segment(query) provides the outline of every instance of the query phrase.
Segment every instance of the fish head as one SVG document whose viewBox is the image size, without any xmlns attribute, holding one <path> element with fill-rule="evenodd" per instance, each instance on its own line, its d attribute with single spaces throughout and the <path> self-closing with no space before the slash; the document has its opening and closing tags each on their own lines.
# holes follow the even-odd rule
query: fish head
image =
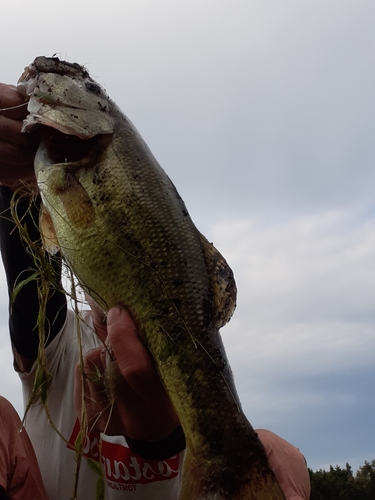
<svg viewBox="0 0 375 500">
<path fill-rule="evenodd" d="M 91 196 L 87 192 L 82 179 L 83 173 L 90 171 L 91 179 L 100 166 L 100 158 L 111 144 L 118 121 L 121 120 L 120 112 L 116 105 L 106 94 L 105 90 L 91 78 L 85 68 L 75 63 L 71 63 L 54 58 L 37 57 L 25 70 L 19 80 L 17 89 L 28 101 L 28 115 L 24 121 L 22 131 L 26 132 L 38 129 L 41 138 L 34 162 L 34 167 L 38 185 L 45 209 L 42 213 L 41 228 L 47 250 L 54 254 L 58 249 L 57 239 L 52 233 L 57 226 L 54 208 L 60 204 L 60 223 L 63 217 L 78 228 L 88 227 L 94 220 Z M 47 239 L 51 244 L 46 244 Z"/>
<path fill-rule="evenodd" d="M 89 139 L 100 134 L 112 134 L 115 126 L 114 104 L 106 94 L 103 88 L 91 78 L 85 68 L 75 63 L 71 63 L 54 58 L 48 58 L 41 56 L 35 59 L 33 63 L 26 67 L 17 84 L 17 89 L 28 101 L 28 109 L 29 113 L 23 125 L 23 131 L 29 131 L 39 125 L 43 125 L 54 128 L 64 134 L 73 135 L 83 140 Z"/>
<path fill-rule="evenodd" d="M 58 178 L 58 168 L 62 172 L 74 171 L 84 166 L 93 166 L 98 155 L 105 149 L 114 133 L 121 114 L 115 103 L 108 97 L 104 89 L 90 77 L 86 69 L 78 64 L 62 61 L 55 57 L 49 58 L 40 55 L 24 71 L 17 84 L 17 89 L 28 101 L 28 114 L 23 123 L 22 131 L 27 132 L 37 128 L 40 132 L 41 140 L 35 159 L 34 165 L 39 187 L 43 195 L 43 190 L 38 179 L 40 172 L 44 172 L 47 167 L 54 166 L 56 171 L 53 175 Z"/>
</svg>

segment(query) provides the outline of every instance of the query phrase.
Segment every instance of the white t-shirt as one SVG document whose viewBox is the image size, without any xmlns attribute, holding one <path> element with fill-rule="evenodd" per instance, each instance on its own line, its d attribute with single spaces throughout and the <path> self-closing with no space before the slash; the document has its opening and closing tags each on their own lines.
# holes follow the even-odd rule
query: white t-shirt
<svg viewBox="0 0 375 500">
<path fill-rule="evenodd" d="M 74 404 L 74 370 L 79 357 L 79 351 L 77 335 L 77 317 L 73 311 L 68 310 L 66 321 L 61 331 L 46 349 L 47 367 L 52 377 L 47 399 L 48 414 L 39 398 L 30 407 L 26 417 L 25 425 L 35 450 L 49 500 L 71 500 L 73 493 L 77 465 L 74 449 L 74 442 L 80 428 Z M 146 460 L 132 452 L 129 448 L 123 436 L 89 435 L 84 442 L 84 455 L 89 458 L 99 461 L 99 442 L 102 438 L 102 468 L 106 477 L 106 500 L 177 500 L 181 481 L 179 472 L 182 467 L 183 453 L 164 461 Z M 91 469 L 83 457 L 79 471 L 77 500 L 96 500 L 96 486 L 98 479 L 97 473 Z M 79 321 L 84 354 L 101 344 L 94 332 L 90 312 L 84 311 Z M 34 363 L 30 373 L 20 373 L 23 389 L 24 403 L 26 408 L 33 387 L 37 363 Z"/>
</svg>

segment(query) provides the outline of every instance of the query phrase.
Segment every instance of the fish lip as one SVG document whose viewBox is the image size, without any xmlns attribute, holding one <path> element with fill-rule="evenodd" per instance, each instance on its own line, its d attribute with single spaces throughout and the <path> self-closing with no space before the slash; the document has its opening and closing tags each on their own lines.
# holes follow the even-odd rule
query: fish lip
<svg viewBox="0 0 375 500">
<path fill-rule="evenodd" d="M 89 77 L 87 70 L 82 66 L 77 63 L 71 63 L 67 61 L 61 60 L 57 57 L 53 57 L 37 56 L 32 64 L 37 72 L 50 72 L 69 76 L 76 75 L 85 78 Z"/>
<path fill-rule="evenodd" d="M 37 56 L 30 65 L 25 68 L 17 83 L 20 84 L 26 80 L 35 77 L 39 73 L 52 73 L 69 76 L 75 76 L 94 81 L 89 75 L 88 71 L 82 66 L 77 63 L 71 63 L 67 61 L 61 60 L 57 57 L 53 57 Z"/>
<path fill-rule="evenodd" d="M 22 132 L 27 132 L 36 130 L 41 129 L 44 127 L 58 131 L 62 134 L 76 137 L 83 141 L 91 140 L 101 134 L 86 134 L 80 133 L 75 129 L 73 127 L 69 128 L 63 125 L 48 119 L 44 116 L 39 114 L 33 114 L 33 118 L 34 122 L 30 124 L 27 120 L 24 120 L 24 124 L 22 128 Z"/>
</svg>

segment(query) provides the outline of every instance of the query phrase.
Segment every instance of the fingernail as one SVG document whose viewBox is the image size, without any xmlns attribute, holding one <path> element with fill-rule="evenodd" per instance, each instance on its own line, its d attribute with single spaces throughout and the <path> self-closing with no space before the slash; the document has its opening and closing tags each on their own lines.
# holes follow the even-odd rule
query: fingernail
<svg viewBox="0 0 375 500">
<path fill-rule="evenodd" d="M 120 307 L 116 306 L 115 306 L 108 311 L 107 318 L 107 325 L 110 324 L 114 323 L 120 320 L 123 311 Z"/>
</svg>

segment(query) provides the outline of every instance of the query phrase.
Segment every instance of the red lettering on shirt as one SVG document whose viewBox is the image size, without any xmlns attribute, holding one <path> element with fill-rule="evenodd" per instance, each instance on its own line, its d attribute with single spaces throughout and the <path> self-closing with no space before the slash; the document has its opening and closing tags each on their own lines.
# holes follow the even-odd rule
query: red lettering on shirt
<svg viewBox="0 0 375 500">
<path fill-rule="evenodd" d="M 114 488 L 113 484 L 122 485 L 120 489 L 126 489 L 122 486 L 128 485 L 145 484 L 172 479 L 178 475 L 180 467 L 180 456 L 178 455 L 162 461 L 154 460 L 148 460 L 134 453 L 129 447 L 103 440 L 101 442 L 101 459 L 107 481 L 109 487 Z M 83 444 L 83 455 L 96 461 L 100 461 L 100 437 L 99 433 L 91 433 L 85 437 Z M 75 449 L 75 442 L 80 430 L 80 425 L 78 419 L 77 420 L 67 446 L 71 449 Z"/>
</svg>

